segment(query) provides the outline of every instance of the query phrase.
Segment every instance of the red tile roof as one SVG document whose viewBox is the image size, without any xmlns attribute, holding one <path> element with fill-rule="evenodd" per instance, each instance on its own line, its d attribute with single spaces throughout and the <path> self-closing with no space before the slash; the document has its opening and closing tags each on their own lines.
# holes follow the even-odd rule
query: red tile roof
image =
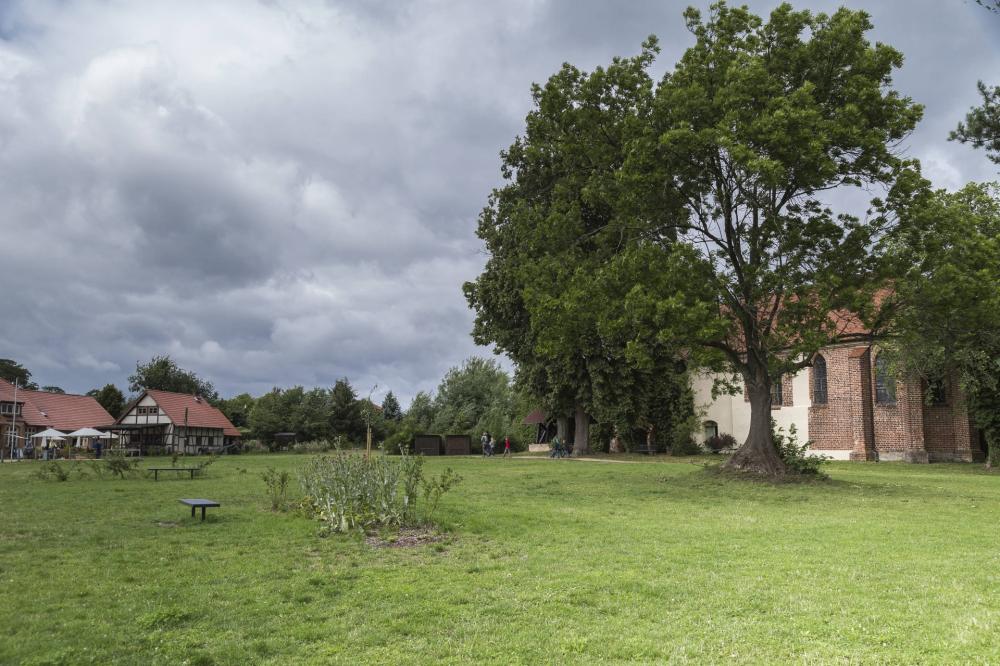
<svg viewBox="0 0 1000 666">
<path fill-rule="evenodd" d="M 224 435 L 236 437 L 242 436 L 240 431 L 236 429 L 224 414 L 204 399 L 193 395 L 151 389 L 145 391 L 144 395 L 149 395 L 175 425 L 185 425 L 185 408 L 187 412 L 187 425 L 191 427 L 218 428 L 223 430 Z"/>
<path fill-rule="evenodd" d="M 524 425 L 543 424 L 548 421 L 548 416 L 546 412 L 540 408 L 534 410 L 525 417 L 523 421 Z"/>
<path fill-rule="evenodd" d="M 22 414 L 17 418 L 30 426 L 53 428 L 67 432 L 86 427 L 99 427 L 114 423 L 114 418 L 92 397 L 88 396 L 32 391 L 18 388 L 17 393 L 17 402 L 22 402 Z M 14 386 L 8 382 L 0 379 L 0 401 L 14 401 Z"/>
</svg>

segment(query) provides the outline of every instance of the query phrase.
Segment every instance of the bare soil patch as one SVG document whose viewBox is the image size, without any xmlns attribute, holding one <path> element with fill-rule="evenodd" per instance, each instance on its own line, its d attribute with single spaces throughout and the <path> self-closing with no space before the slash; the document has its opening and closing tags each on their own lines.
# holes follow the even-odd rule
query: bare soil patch
<svg viewBox="0 0 1000 666">
<path fill-rule="evenodd" d="M 377 534 L 366 536 L 365 541 L 371 548 L 411 548 L 442 541 L 444 537 L 430 529 L 414 528 L 402 529 L 398 534 L 386 536 Z"/>
</svg>

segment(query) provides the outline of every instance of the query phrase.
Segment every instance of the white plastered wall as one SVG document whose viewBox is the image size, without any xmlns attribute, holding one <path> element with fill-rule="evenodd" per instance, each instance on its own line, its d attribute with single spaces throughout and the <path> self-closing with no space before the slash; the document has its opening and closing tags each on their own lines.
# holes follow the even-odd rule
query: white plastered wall
<svg viewBox="0 0 1000 666">
<path fill-rule="evenodd" d="M 718 425 L 718 432 L 734 435 L 739 445 L 745 440 L 749 432 L 751 412 L 750 403 L 745 400 L 741 381 L 738 392 L 734 395 L 723 394 L 712 400 L 712 388 L 715 376 L 708 373 L 699 373 L 694 376 L 692 383 L 695 396 L 695 405 L 702 422 L 713 421 Z M 771 411 L 778 428 L 788 432 L 791 425 L 795 425 L 799 442 L 805 442 L 808 438 L 808 413 L 810 402 L 808 371 L 801 371 L 794 376 L 792 382 L 792 406 L 782 406 Z M 705 438 L 704 430 L 700 430 L 697 434 L 698 441 L 703 442 Z"/>
</svg>

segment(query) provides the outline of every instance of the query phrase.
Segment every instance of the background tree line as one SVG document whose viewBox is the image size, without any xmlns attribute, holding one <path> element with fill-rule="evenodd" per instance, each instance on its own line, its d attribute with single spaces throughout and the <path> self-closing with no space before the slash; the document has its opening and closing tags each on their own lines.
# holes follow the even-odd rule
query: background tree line
<svg viewBox="0 0 1000 666">
<path fill-rule="evenodd" d="M 487 430 L 499 439 L 509 435 L 519 448 L 534 434 L 533 428 L 522 425 L 523 417 L 535 407 L 531 400 L 516 389 L 510 376 L 493 360 L 473 357 L 447 371 L 434 393 L 418 392 L 405 412 L 394 392 L 388 390 L 377 402 L 359 394 L 346 376 L 337 380 L 332 387 L 277 387 L 259 397 L 244 393 L 223 399 L 211 382 L 179 366 L 170 356 L 156 356 L 146 362 L 139 362 L 129 380 L 130 397 L 112 383 L 86 393 L 93 397 L 114 417 L 120 416 L 130 401 L 147 389 L 153 389 L 199 395 L 220 409 L 246 437 L 274 447 L 277 433 L 295 433 L 296 441 L 331 440 L 340 437 L 346 446 L 363 445 L 370 422 L 375 446 L 384 442 L 391 452 L 410 444 L 414 435 L 419 433 L 468 434 L 477 442 L 480 434 Z M 0 359 L 0 376 L 32 390 L 39 390 L 27 369 L 15 361 Z"/>
</svg>

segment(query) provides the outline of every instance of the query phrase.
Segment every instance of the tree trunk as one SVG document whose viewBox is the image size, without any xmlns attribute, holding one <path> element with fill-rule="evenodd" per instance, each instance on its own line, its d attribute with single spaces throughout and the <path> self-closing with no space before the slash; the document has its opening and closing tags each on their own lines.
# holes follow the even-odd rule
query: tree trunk
<svg viewBox="0 0 1000 666">
<path fill-rule="evenodd" d="M 751 420 L 749 433 L 745 442 L 734 454 L 724 466 L 727 470 L 769 477 L 781 477 L 787 473 L 787 467 L 778 455 L 773 441 L 771 429 L 771 399 L 770 384 L 765 375 L 762 379 L 759 372 L 757 380 L 752 382 L 747 382 L 747 386 L 751 408 Z"/>
<path fill-rule="evenodd" d="M 582 406 L 577 405 L 575 411 L 575 428 L 573 453 L 577 455 L 589 453 L 589 433 L 590 417 L 587 415 Z"/>
<path fill-rule="evenodd" d="M 564 416 L 557 417 L 557 435 L 561 442 L 565 444 L 568 436 L 568 418 Z"/>
<path fill-rule="evenodd" d="M 654 450 L 653 451 L 654 443 L 655 426 L 650 425 L 647 430 L 646 434 L 647 454 L 653 456 Z"/>
</svg>

